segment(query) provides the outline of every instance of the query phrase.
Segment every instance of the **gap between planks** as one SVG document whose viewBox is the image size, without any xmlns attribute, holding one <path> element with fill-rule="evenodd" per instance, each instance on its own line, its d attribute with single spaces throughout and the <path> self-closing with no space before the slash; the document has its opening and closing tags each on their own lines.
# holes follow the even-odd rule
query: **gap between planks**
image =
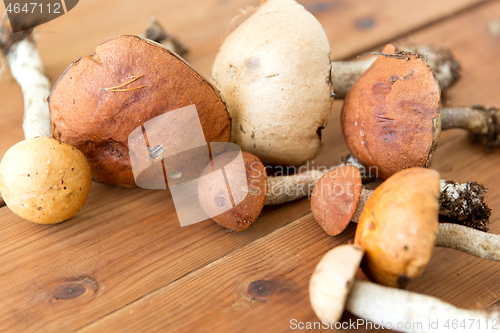
<svg viewBox="0 0 500 333">
<path fill-rule="evenodd" d="M 500 0 L 487 0 L 480 2 L 471 4 L 471 5 L 458 10 L 438 18 L 430 21 L 416 28 L 414 28 L 400 34 L 387 39 L 384 41 L 380 42 L 376 45 L 369 46 L 365 48 L 355 51 L 349 53 L 345 56 L 341 57 L 337 59 L 332 59 L 332 61 L 343 61 L 352 60 L 357 58 L 361 55 L 363 55 L 372 51 L 375 49 L 382 49 L 386 45 L 403 39 L 408 38 L 412 35 L 421 31 L 429 29 L 433 27 L 454 19 L 468 14 L 472 11 L 478 10 L 492 3 L 500 2 Z"/>
</svg>

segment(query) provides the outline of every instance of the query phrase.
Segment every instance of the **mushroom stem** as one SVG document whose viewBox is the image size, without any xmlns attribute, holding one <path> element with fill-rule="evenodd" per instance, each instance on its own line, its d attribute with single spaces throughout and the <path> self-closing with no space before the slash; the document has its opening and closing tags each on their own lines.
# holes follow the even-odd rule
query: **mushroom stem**
<svg viewBox="0 0 500 333">
<path fill-rule="evenodd" d="M 142 37 L 152 40 L 164 46 L 168 50 L 178 54 L 180 56 L 185 56 L 189 51 L 187 47 L 175 36 L 169 32 L 165 32 L 164 28 L 160 24 L 155 17 L 151 17 L 147 27 Z"/>
<path fill-rule="evenodd" d="M 355 280 L 346 303 L 346 309 L 353 314 L 388 328 L 403 332 L 439 332 L 448 331 L 444 321 L 461 323 L 465 321 L 469 331 L 496 332 L 496 328 L 492 328 L 491 324 L 500 318 L 500 313 L 496 311 L 472 310 L 460 309 L 450 304 L 433 297 L 399 289 L 382 286 L 368 281 Z M 456 329 L 449 328 L 450 332 Z"/>
<path fill-rule="evenodd" d="M 398 46 L 399 49 L 410 52 L 422 55 L 433 70 L 443 90 L 457 81 L 460 76 L 460 66 L 449 49 L 442 47 L 430 47 L 418 45 L 414 43 L 408 43 Z M 375 60 L 377 56 L 371 56 L 365 59 L 357 61 L 336 61 L 332 62 L 332 69 L 331 69 L 333 86 L 336 99 L 344 99 L 351 87 L 361 74 L 366 71 Z"/>
<path fill-rule="evenodd" d="M 52 137 L 52 128 L 49 109 L 47 99 L 50 93 L 50 83 L 45 74 L 43 65 L 35 44 L 33 40 L 32 29 L 26 30 L 13 34 L 9 22 L 6 15 L 4 15 L 0 27 L 0 49 L 5 57 L 10 68 L 12 75 L 21 87 L 24 100 L 24 107 L 23 128 L 26 139 L 41 136 Z"/>
<path fill-rule="evenodd" d="M 372 179 L 369 173 L 352 155 L 349 155 L 337 165 L 329 168 L 323 168 L 310 170 L 293 175 L 287 176 L 267 177 L 268 187 L 265 205 L 276 205 L 288 202 L 308 196 L 312 193 L 314 186 L 322 176 L 331 170 L 341 166 L 350 165 L 356 166 L 360 170 L 361 176 L 363 180 Z"/>
<path fill-rule="evenodd" d="M 474 141 L 477 141 L 489 148 L 495 147 L 500 144 L 500 109 L 492 107 L 488 108 L 478 105 L 473 105 L 469 107 L 442 108 L 442 130 L 454 128 L 461 128 L 469 131 Z"/>
<path fill-rule="evenodd" d="M 436 246 L 452 248 L 474 256 L 489 260 L 500 261 L 500 235 L 492 234 L 487 233 L 452 223 L 440 223 L 438 229 L 436 241 Z"/>
</svg>

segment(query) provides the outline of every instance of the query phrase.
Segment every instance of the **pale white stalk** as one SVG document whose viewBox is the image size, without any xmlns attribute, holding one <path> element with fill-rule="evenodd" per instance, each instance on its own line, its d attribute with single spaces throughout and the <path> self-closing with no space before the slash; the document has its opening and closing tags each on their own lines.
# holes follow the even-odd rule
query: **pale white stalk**
<svg viewBox="0 0 500 333">
<path fill-rule="evenodd" d="M 364 249 L 358 245 L 350 244 L 344 244 L 335 247 L 326 253 L 317 265 L 311 277 L 309 285 L 309 296 L 312 308 L 322 322 L 329 321 L 332 325 L 340 320 L 345 309 L 355 315 L 378 325 L 380 327 L 370 327 L 413 333 L 425 333 L 456 332 L 464 320 L 467 328 L 464 332 L 498 332 L 500 311 L 468 310 L 458 308 L 437 298 L 399 289 L 384 286 L 355 278 L 364 254 Z M 369 327 L 366 321 L 356 321 L 362 328 Z"/>
<path fill-rule="evenodd" d="M 6 56 L 12 75 L 21 87 L 24 100 L 24 107 L 23 128 L 26 139 L 41 136 L 52 137 L 52 133 L 50 115 L 47 99 L 50 93 L 50 83 L 44 72 L 44 68 L 41 59 L 34 43 L 28 39 L 23 39 L 12 46 Z"/>
<path fill-rule="evenodd" d="M 489 260 L 500 261 L 500 235 L 487 233 L 474 229 L 451 223 L 440 223 L 439 226 L 436 241 L 436 246 L 453 248 L 454 249 L 459 250 L 474 256 Z"/>
<path fill-rule="evenodd" d="M 464 322 L 467 328 L 463 332 L 498 332 L 500 315 L 498 311 L 472 310 L 460 309 L 450 304 L 433 297 L 399 289 L 382 286 L 368 281 L 355 280 L 346 303 L 346 309 L 355 315 L 381 325 L 386 329 L 390 328 L 397 331 L 412 333 L 427 333 L 458 332 L 457 327 Z M 497 329 L 492 328 L 496 324 Z M 449 326 L 445 328 L 447 322 Z"/>
<path fill-rule="evenodd" d="M 52 137 L 52 128 L 48 103 L 47 99 L 50 93 L 50 83 L 45 74 L 45 70 L 35 44 L 33 40 L 32 29 L 30 29 L 16 33 L 12 33 L 11 27 L 5 14 L 0 27 L 0 49 L 5 57 L 7 63 L 13 76 L 20 86 L 22 90 L 24 102 L 24 107 L 23 128 L 26 139 L 33 138 L 39 136 Z"/>
</svg>

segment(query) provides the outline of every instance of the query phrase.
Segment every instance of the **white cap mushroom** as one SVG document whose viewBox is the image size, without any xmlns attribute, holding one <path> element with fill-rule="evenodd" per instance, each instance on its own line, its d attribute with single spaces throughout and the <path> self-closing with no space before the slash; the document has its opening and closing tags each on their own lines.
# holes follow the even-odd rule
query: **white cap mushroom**
<svg viewBox="0 0 500 333">
<path fill-rule="evenodd" d="M 500 319 L 500 311 L 467 310 L 458 308 L 450 304 L 433 297 L 393 288 L 383 286 L 363 280 L 356 280 L 355 277 L 364 253 L 364 249 L 356 245 L 340 245 L 326 253 L 318 264 L 312 275 L 309 286 L 309 294 L 312 307 L 319 319 L 338 323 L 342 315 L 344 308 L 355 315 L 383 326 L 387 329 L 393 329 L 404 332 L 432 332 L 457 331 L 452 328 L 446 328 L 442 322 L 444 318 L 461 322 L 465 319 L 470 325 L 470 332 L 497 332 L 496 326 L 485 328 L 484 324 L 485 320 L 491 323 Z M 436 330 L 424 325 L 437 320 L 441 321 L 442 325 Z M 420 327 L 413 325 L 401 327 L 398 323 L 424 323 Z"/>
</svg>

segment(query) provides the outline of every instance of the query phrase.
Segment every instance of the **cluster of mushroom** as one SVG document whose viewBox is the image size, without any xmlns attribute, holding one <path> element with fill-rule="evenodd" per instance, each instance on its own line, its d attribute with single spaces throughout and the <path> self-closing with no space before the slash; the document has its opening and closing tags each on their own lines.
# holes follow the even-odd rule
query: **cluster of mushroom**
<svg viewBox="0 0 500 333">
<path fill-rule="evenodd" d="M 500 236 L 489 234 L 463 226 L 447 223 L 439 223 L 438 216 L 439 212 L 440 180 L 437 171 L 421 168 L 412 168 L 398 172 L 389 178 L 370 195 L 363 206 L 356 232 L 354 245 L 343 245 L 330 250 L 317 266 L 310 280 L 310 299 L 314 310 L 320 319 L 325 320 L 338 321 L 345 307 L 354 314 L 378 323 L 382 321 L 386 323 L 409 322 L 445 317 L 461 320 L 469 318 L 484 319 L 498 319 L 500 314 L 491 312 L 462 310 L 431 297 L 413 294 L 408 292 L 380 286 L 370 282 L 353 280 L 360 263 L 367 277 L 380 284 L 391 287 L 404 288 L 410 279 L 416 278 L 422 274 L 431 256 L 434 246 L 451 247 L 488 260 L 500 261 Z M 343 209 L 330 201 L 328 205 L 314 209 L 316 220 L 331 215 L 330 207 L 342 213 Z M 327 192 L 326 197 L 331 197 L 331 187 L 317 184 L 314 191 L 318 201 L 325 196 L 320 192 Z M 393 311 L 380 311 L 376 308 L 385 302 Z M 434 308 L 430 311 L 406 311 L 411 308 Z M 340 184 L 345 189 L 349 187 L 344 184 Z M 355 206 L 359 201 L 354 198 Z"/>
</svg>

